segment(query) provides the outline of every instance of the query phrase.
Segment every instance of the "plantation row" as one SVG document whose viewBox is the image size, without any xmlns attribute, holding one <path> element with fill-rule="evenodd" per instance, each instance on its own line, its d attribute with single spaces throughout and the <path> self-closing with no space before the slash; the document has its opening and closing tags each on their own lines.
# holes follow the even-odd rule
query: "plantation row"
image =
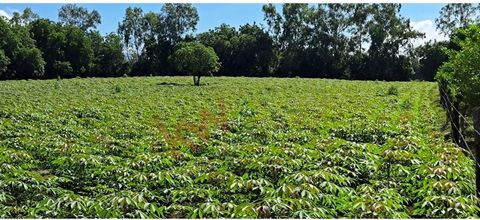
<svg viewBox="0 0 480 220">
<path fill-rule="evenodd" d="M 308 79 L 238 78 L 206 78 L 207 85 L 193 87 L 187 77 L 143 77 L 145 78 L 87 79 L 0 82 L 0 151 L 5 152 L 0 155 L 0 218 L 76 218 L 80 217 L 99 218 L 186 218 L 343 218 L 416 218 L 431 217 L 454 218 L 477 217 L 478 208 L 475 194 L 473 162 L 461 149 L 445 141 L 440 129 L 445 119 L 438 100 L 436 84 L 423 82 L 395 83 Z"/>
</svg>

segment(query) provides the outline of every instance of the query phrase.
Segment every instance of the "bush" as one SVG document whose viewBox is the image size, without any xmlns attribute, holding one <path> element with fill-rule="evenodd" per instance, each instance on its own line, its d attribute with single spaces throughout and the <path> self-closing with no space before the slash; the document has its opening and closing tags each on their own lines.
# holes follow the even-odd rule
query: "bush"
<svg viewBox="0 0 480 220">
<path fill-rule="evenodd" d="M 394 86 L 390 86 L 388 90 L 387 95 L 398 95 L 398 88 Z"/>
</svg>

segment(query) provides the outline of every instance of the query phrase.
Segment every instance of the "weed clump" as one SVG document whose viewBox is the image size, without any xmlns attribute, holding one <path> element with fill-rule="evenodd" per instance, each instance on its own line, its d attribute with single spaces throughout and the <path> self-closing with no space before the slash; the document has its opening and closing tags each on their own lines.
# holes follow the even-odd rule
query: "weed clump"
<svg viewBox="0 0 480 220">
<path fill-rule="evenodd" d="M 395 86 L 390 86 L 387 92 L 387 95 L 398 95 L 398 88 Z"/>
<path fill-rule="evenodd" d="M 113 87 L 113 92 L 114 94 L 119 93 L 123 90 L 122 89 L 118 84 Z"/>
</svg>

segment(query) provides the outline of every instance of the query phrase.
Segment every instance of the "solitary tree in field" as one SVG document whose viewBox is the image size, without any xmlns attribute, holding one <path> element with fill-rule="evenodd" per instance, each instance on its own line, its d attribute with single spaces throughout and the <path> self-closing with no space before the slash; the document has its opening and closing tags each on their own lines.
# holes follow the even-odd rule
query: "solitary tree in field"
<svg viewBox="0 0 480 220">
<path fill-rule="evenodd" d="M 181 43 L 176 47 L 174 52 L 169 58 L 169 62 L 174 66 L 177 71 L 184 73 L 188 73 L 189 75 L 193 75 L 194 85 L 198 86 L 200 83 L 200 77 L 204 75 L 211 75 L 219 70 L 220 66 L 219 59 L 212 47 L 207 47 L 201 43 L 193 42 L 187 43 Z"/>
</svg>

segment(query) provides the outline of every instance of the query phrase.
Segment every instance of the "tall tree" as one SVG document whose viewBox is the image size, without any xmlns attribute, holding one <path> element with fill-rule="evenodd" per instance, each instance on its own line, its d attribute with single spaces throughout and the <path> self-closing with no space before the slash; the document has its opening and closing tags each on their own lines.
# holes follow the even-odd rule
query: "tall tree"
<svg viewBox="0 0 480 220">
<path fill-rule="evenodd" d="M 145 29 L 144 31 L 144 25 L 143 10 L 138 7 L 128 7 L 125 12 L 125 15 L 121 23 L 119 23 L 118 32 L 122 37 L 123 42 L 126 51 L 127 59 L 131 61 L 136 58 L 140 55 L 143 47 Z"/>
<path fill-rule="evenodd" d="M 134 64 L 132 68 L 132 74 L 136 75 L 143 74 L 171 74 L 173 70 L 167 61 L 168 57 L 173 51 L 174 44 L 185 40 L 188 34 L 194 32 L 199 19 L 197 9 L 190 4 L 166 4 L 162 6 L 161 12 L 157 14 L 152 12 L 148 13 L 142 17 L 142 22 L 143 44 L 144 46 L 139 61 Z"/>
<path fill-rule="evenodd" d="M 281 75 L 296 75 L 301 74 L 302 76 L 313 77 L 350 78 L 349 64 L 351 61 L 352 43 L 349 36 L 354 36 L 358 38 L 357 42 L 365 41 L 366 25 L 366 20 L 369 12 L 366 7 L 354 7 L 353 5 L 337 4 L 320 4 L 310 7 L 306 4 L 283 4 L 282 14 L 278 13 L 274 4 L 263 5 L 263 9 L 270 33 L 275 41 L 275 44 L 279 51 L 279 65 L 277 71 Z M 357 31 L 352 30 L 353 24 L 359 26 Z M 315 63 L 310 61 L 315 59 Z"/>
<path fill-rule="evenodd" d="M 196 8 L 191 5 L 193 4 L 173 4 L 167 3 L 162 7 L 160 15 L 159 29 L 159 33 L 161 37 L 165 40 L 170 42 L 174 44 L 183 38 L 187 34 L 192 31 L 196 31 L 196 26 L 199 20 L 198 12 L 197 12 Z"/>
<path fill-rule="evenodd" d="M 395 80 L 408 80 L 414 74 L 413 67 L 407 53 L 414 48 L 410 40 L 423 36 L 420 32 L 413 30 L 408 19 L 403 18 L 399 15 L 401 4 L 374 4 L 372 7 L 373 18 L 368 22 L 368 30 L 370 37 L 370 46 L 368 52 L 369 56 L 367 66 L 367 70 L 369 74 L 368 79 Z"/>
<path fill-rule="evenodd" d="M 468 3 L 453 3 L 443 6 L 440 12 L 440 15 L 435 21 L 438 30 L 439 30 L 444 34 L 448 36 L 452 35 L 457 28 L 465 27 L 470 24 L 474 22 L 478 15 L 479 10 L 479 6 L 474 4 Z"/>
<path fill-rule="evenodd" d="M 364 52 L 363 45 L 366 41 L 365 37 L 367 34 L 367 23 L 368 17 L 370 13 L 371 5 L 367 4 L 352 4 L 347 6 L 353 11 L 349 21 L 351 27 L 350 31 L 352 34 L 351 41 L 354 45 L 355 50 L 358 54 Z"/>
<path fill-rule="evenodd" d="M 15 24 L 24 26 L 29 24 L 33 21 L 39 19 L 39 15 L 34 12 L 33 12 L 31 8 L 28 7 L 24 9 L 22 14 L 21 14 L 18 12 L 14 12 L 12 18 L 11 17 L 11 22 L 13 22 Z"/>
<path fill-rule="evenodd" d="M 142 25 L 143 35 L 144 40 L 152 40 L 156 41 L 159 31 L 160 33 L 159 27 L 160 29 L 160 16 L 158 13 L 152 12 L 147 12 L 143 17 Z"/>
<path fill-rule="evenodd" d="M 349 56 L 349 42 L 348 31 L 350 27 L 350 18 L 352 14 L 352 8 L 344 4 L 319 4 L 316 8 L 312 8 L 312 25 L 311 41 L 307 44 L 310 51 L 309 56 L 313 56 L 318 61 L 314 63 L 310 62 L 306 62 L 304 65 L 310 64 L 309 72 L 311 76 L 318 76 L 332 78 L 349 78 L 350 73 L 347 65 L 350 61 Z"/>
<path fill-rule="evenodd" d="M 301 72 L 302 63 L 300 59 L 304 55 L 310 31 L 308 23 L 309 23 L 309 16 L 311 12 L 307 4 L 283 4 L 282 15 L 276 11 L 276 7 L 272 4 L 268 4 L 263 6 L 264 15 L 270 30 L 274 37 L 276 45 L 280 51 L 280 57 L 278 71 L 282 75 L 289 76 Z"/>
<path fill-rule="evenodd" d="M 349 46 L 349 53 L 352 55 L 349 57 L 348 64 L 349 74 L 351 79 L 359 79 L 366 78 L 366 62 L 368 57 L 367 53 L 368 45 L 368 30 L 367 26 L 369 18 L 371 15 L 371 11 L 372 5 L 368 4 L 350 4 L 347 6 L 351 9 L 351 14 L 348 21 L 349 25 L 348 32 L 350 33 Z"/>
<path fill-rule="evenodd" d="M 97 25 L 101 23 L 101 17 L 98 11 L 95 10 L 89 11 L 86 8 L 78 6 L 74 4 L 67 4 L 62 6 L 58 13 L 59 21 L 62 23 L 79 27 L 81 30 L 86 31 L 91 28 L 95 29 Z"/>
</svg>

